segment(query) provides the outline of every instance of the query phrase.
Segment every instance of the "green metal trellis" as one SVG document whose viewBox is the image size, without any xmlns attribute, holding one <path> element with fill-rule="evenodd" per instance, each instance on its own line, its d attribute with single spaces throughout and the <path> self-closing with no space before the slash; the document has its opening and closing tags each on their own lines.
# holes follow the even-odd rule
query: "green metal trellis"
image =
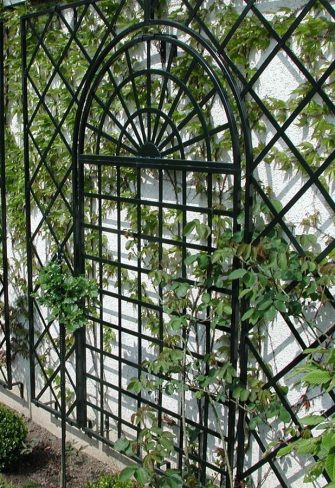
<svg viewBox="0 0 335 488">
<path fill-rule="evenodd" d="M 330 151 L 318 169 L 312 168 L 289 134 L 289 129 L 313 97 L 319 96 L 331 115 L 335 114 L 334 102 L 328 95 L 325 84 L 335 72 L 333 60 L 317 80 L 300 59 L 289 42 L 296 30 L 316 5 L 316 0 L 306 2 L 284 33 L 280 35 L 255 1 L 245 1 L 234 24 L 219 38 L 204 21 L 205 1 L 181 2 L 183 17 L 164 16 L 153 2 L 137 2 L 137 22 L 126 27 L 122 24 L 124 12 L 131 5 L 124 0 L 111 13 L 102 2 L 79 2 L 28 15 L 22 19 L 23 85 L 25 114 L 25 156 L 27 189 L 26 200 L 28 237 L 29 291 L 35 291 L 35 271 L 45 263 L 37 244 L 45 235 L 53 242 L 54 252 L 60 247 L 69 266 L 75 273 L 95 271 L 99 282 L 101 304 L 110 300 L 119 315 L 107 317 L 102 304 L 91 324 L 97 329 L 98 341 L 91 345 L 84 331 L 76 333 L 75 342 L 69 345 L 66 356 L 67 385 L 72 392 L 67 409 L 67 420 L 85 429 L 90 434 L 110 446 L 126 431 L 136 436 L 136 430 L 127 417 L 125 405 L 151 405 L 163 420 L 164 414 L 178 424 L 180 415 L 164 405 L 162 394 L 155 401 L 126 391 L 121 372 L 128 368 L 140 376 L 144 344 L 150 343 L 161 349 L 163 312 L 159 303 L 147 303 L 142 296 L 142 288 L 150 271 L 140 261 L 129 263 L 124 261 L 122 243 L 130 237 L 120 214 L 135 208 L 137 229 L 133 236 L 138 253 L 149 243 L 156 245 L 161 259 L 165 246 L 177 246 L 183 259 L 192 250 L 214 250 L 213 242 L 194 244 L 182 237 L 179 242 L 164 236 L 164 217 L 168 209 L 180 212 L 182 224 L 186 224 L 189 212 L 204 217 L 210 228 L 213 224 L 213 216 L 231 219 L 231 229 L 238 229 L 237 218 L 240 208 L 240 152 L 242 152 L 245 179 L 244 230 L 247 239 L 251 239 L 254 201 L 256 196 L 269 208 L 272 218 L 256 239 L 269 234 L 278 225 L 294 248 L 303 255 L 304 249 L 291 230 L 286 216 L 310 188 L 315 188 L 325 201 L 331 214 L 335 214 L 335 204 L 322 179 L 323 174 L 334 162 L 334 151 Z M 237 332 L 238 308 L 237 289 L 230 292 L 234 311 L 230 345 L 232 363 L 239 365 L 241 382 L 245 382 L 251 355 L 268 378 L 265 387 L 275 392 L 295 424 L 299 425 L 293 406 L 282 392 L 280 382 L 294 366 L 304 360 L 303 350 L 309 347 L 287 317 L 283 316 L 289 331 L 302 352 L 273 376 L 248 337 L 254 330 L 245 323 L 239 337 Z M 58 352 L 57 331 L 31 297 L 30 302 L 31 381 L 34 402 L 58 416 L 60 408 L 57 387 L 58 366 L 50 373 L 41 359 L 44 341 L 48 340 Z M 265 101 L 257 93 L 256 84 L 279 53 L 283 53 L 304 77 L 310 88 L 283 123 L 279 123 Z M 279 211 L 260 185 L 256 171 L 278 141 L 286 145 L 306 174 L 306 181 L 290 200 Z M 245 452 L 247 415 L 230 404 L 228 408 L 228 443 L 230 459 L 236 467 L 237 481 L 241 483 L 267 464 L 282 487 L 288 487 L 291 483 L 275 459 L 276 450 L 268 453 L 266 441 L 255 429 L 250 434 L 264 455 L 247 466 Z M 275 43 L 249 78 L 229 55 L 228 47 L 249 16 L 255 19 Z M 197 209 L 188 201 L 187 180 L 196 173 L 211 183 L 216 174 L 225 174 L 232 179 L 233 206 L 225 212 L 214 208 L 212 191 L 208 192 L 207 201 Z M 248 104 L 251 100 L 275 132 L 258 152 L 251 148 L 251 136 L 248 126 Z M 225 483 L 225 470 L 214 465 L 208 458 L 208 446 L 218 433 L 212 430 L 208 416 L 200 427 L 205 439 L 202 454 L 195 456 L 204 480 L 209 471 L 218 472 Z M 99 20 L 101 41 L 94 51 L 86 46 L 81 34 L 82 24 L 92 15 Z M 202 109 L 212 97 L 218 97 L 225 117 L 216 127 L 210 127 Z M 179 173 L 181 186 L 180 199 L 173 202 L 166 200 L 167 170 Z M 61 85 L 67 105 L 60 114 L 50 105 L 49 92 L 56 80 Z M 223 140 L 227 133 L 233 150 L 229 164 L 214 156 L 217 138 Z M 74 81 L 66 68 L 66 58 L 74 52 L 85 66 L 83 76 Z M 210 84 L 199 95 L 186 82 L 197 68 L 206 74 Z M 152 234 L 143 231 L 142 211 L 146 206 L 157 211 L 158 227 Z M 150 337 L 143 328 L 143 311 L 157 315 L 159 324 L 158 338 Z M 55 52 L 49 44 L 48 33 L 57 22 L 63 26 L 64 44 Z M 48 141 L 39 141 L 37 133 L 38 117 L 41 111 L 54 128 Z M 137 298 L 124 295 L 122 280 L 125 272 L 134 273 Z M 155 198 L 143 196 L 143 181 L 148 174 L 155 175 L 158 191 Z M 136 309 L 137 329 L 128 331 L 121 314 L 132 304 Z M 44 200 L 37 195 L 42 171 L 47 173 L 53 192 Z M 126 335 L 137 341 L 136 358 L 124 357 L 122 344 Z M 104 336 L 106 330 L 115 334 L 119 347 L 117 352 L 105 349 Z M 36 74 L 36 67 L 45 63 L 51 68 L 48 82 L 42 85 Z M 104 378 L 104 364 L 113 364 L 119 375 L 115 385 Z M 192 117 L 197 117 L 203 131 L 188 138 L 184 137 Z M 183 98 L 193 108 L 181 121 L 175 116 L 179 102 Z M 52 151 L 57 143 L 65 162 L 61 171 L 56 172 Z M 60 208 L 69 224 L 60 229 L 54 230 L 53 218 Z M 177 437 L 178 467 L 183 463 L 183 431 L 179 428 Z M 113 228 L 104 222 L 105 208 L 115 209 L 116 223 Z M 332 1 L 323 0 L 319 2 L 333 23 L 335 16 Z M 115 241 L 115 256 L 105 255 L 104 238 Z M 333 238 L 319 254 L 320 261 L 335 249 Z M 116 283 L 114 290 L 106 282 L 105 269 L 116 274 Z M 99 396 L 94 402 L 88 397 L 89 384 L 99 387 Z M 173 67 L 184 57 L 187 65 L 181 77 Z M 116 399 L 114 411 L 106 401 L 104 394 L 111 391 Z M 40 218 L 38 223 L 31 221 L 30 208 L 38 206 Z M 89 370 L 88 355 L 98 359 L 97 371 Z M 84 210 L 89 205 L 95 209 L 96 216 L 88 221 Z M 132 193 L 126 194 L 123 183 L 133 177 Z M 333 326 L 316 340 L 321 343 L 334 333 Z M 170 111 L 163 111 L 164 97 L 171 93 Z M 135 103 L 129 105 L 126 98 L 127 89 L 133 90 Z M 96 235 L 99 243 L 97 249 L 90 248 L 90 235 Z M 42 387 L 37 387 L 36 370 L 46 379 Z M 42 325 L 39 337 L 33 332 L 37 318 Z M 333 413 L 335 396 L 330 392 L 330 407 L 326 414 Z M 200 158 L 197 150 L 202 143 L 206 149 Z M 181 279 L 188 279 L 186 269 L 181 267 Z M 198 423 L 189 417 L 189 426 L 196 428 Z M 72 176 L 73 196 L 68 186 Z M 145 52 L 141 63 L 135 58 Z M 72 257 L 72 236 L 76 253 Z M 233 453 L 237 438 L 237 454 Z M 109 432 L 116 431 L 115 439 Z"/>
</svg>

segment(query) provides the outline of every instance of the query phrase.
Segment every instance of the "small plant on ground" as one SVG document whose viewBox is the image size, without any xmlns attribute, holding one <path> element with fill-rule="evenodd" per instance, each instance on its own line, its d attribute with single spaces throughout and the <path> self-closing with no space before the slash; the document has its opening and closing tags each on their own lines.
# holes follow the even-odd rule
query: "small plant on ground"
<svg viewBox="0 0 335 488">
<path fill-rule="evenodd" d="M 13 411 L 3 405 L 0 404 L 0 470 L 4 469 L 17 460 L 20 455 L 24 445 L 28 431 L 26 424 L 22 417 Z"/>
<path fill-rule="evenodd" d="M 2 477 L 0 477 L 0 488 L 14 488 L 12 483 L 7 481 Z"/>
<path fill-rule="evenodd" d="M 140 486 L 137 483 L 130 480 L 124 481 L 121 480 L 119 475 L 117 474 L 109 474 L 105 475 L 102 475 L 97 481 L 88 483 L 85 488 L 136 488 Z"/>
<path fill-rule="evenodd" d="M 22 485 L 22 488 L 39 488 L 40 485 L 37 482 L 33 481 L 29 481 L 27 482 Z"/>
</svg>

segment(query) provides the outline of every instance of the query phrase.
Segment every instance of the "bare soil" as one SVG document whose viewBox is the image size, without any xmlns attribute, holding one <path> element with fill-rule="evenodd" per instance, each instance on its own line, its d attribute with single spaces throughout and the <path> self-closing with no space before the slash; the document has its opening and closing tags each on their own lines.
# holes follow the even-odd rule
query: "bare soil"
<svg viewBox="0 0 335 488">
<path fill-rule="evenodd" d="M 59 488 L 60 484 L 61 448 L 61 441 L 51 433 L 27 418 L 28 429 L 29 427 L 28 442 L 31 446 L 28 453 L 23 455 L 17 463 L 5 472 L 2 473 L 2 478 L 13 483 L 14 488 Z M 83 449 L 76 449 L 73 444 L 67 443 L 67 488 L 84 488 L 88 482 L 97 480 L 101 474 L 113 472 L 111 467 L 86 454 Z"/>
</svg>

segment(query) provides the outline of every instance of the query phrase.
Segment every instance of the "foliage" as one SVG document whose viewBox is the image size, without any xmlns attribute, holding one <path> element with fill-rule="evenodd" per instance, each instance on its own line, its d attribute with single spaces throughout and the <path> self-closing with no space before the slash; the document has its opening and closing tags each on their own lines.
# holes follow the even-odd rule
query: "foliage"
<svg viewBox="0 0 335 488">
<path fill-rule="evenodd" d="M 0 488 L 14 488 L 13 484 L 9 481 L 5 480 L 1 475 L 0 478 Z"/>
<path fill-rule="evenodd" d="M 143 460 L 143 465 L 134 464 L 127 467 L 120 473 L 120 479 L 125 480 L 129 480 L 132 476 L 142 485 L 147 485 L 159 488 L 169 487 L 170 488 L 180 488 L 183 484 L 179 471 L 169 469 L 162 473 L 158 474 L 155 470 L 155 466 L 161 464 L 170 456 L 174 449 L 174 437 L 172 433 L 166 431 L 158 426 L 156 414 L 153 410 L 148 407 L 141 407 L 132 418 L 132 422 L 141 428 L 137 442 L 131 442 L 124 438 L 119 439 L 114 446 L 115 449 L 127 455 L 134 455 L 140 446 L 144 453 Z M 128 389 L 134 391 L 134 387 L 130 383 Z"/>
<path fill-rule="evenodd" d="M 25 482 L 22 486 L 22 488 L 39 488 L 40 486 L 37 482 L 33 481 L 27 481 L 29 482 Z"/>
<path fill-rule="evenodd" d="M 91 482 L 86 485 L 86 488 L 135 488 L 138 486 L 137 483 L 130 481 L 125 481 L 121 480 L 121 477 L 117 474 L 108 474 L 106 475 L 102 475 L 97 481 Z"/>
<path fill-rule="evenodd" d="M 87 279 L 83 276 L 72 276 L 69 272 L 65 271 L 62 265 L 59 261 L 52 261 L 41 270 L 38 281 L 41 291 L 38 299 L 41 304 L 49 308 L 50 312 L 50 319 L 58 319 L 68 332 L 73 332 L 87 324 L 87 313 L 91 312 L 94 313 L 98 295 L 98 289 L 95 281 Z"/>
<path fill-rule="evenodd" d="M 0 404 L 0 470 L 3 470 L 16 461 L 20 455 L 23 448 L 24 448 L 24 444 L 28 431 L 26 424 L 22 417 L 7 407 Z"/>
<path fill-rule="evenodd" d="M 326 472 L 331 482 L 326 486 L 332 488 L 335 483 L 335 418 L 327 419 L 321 415 L 309 415 L 300 419 L 303 428 L 298 439 L 293 441 L 281 448 L 278 452 L 279 457 L 292 453 L 302 456 L 312 456 L 318 460 L 306 469 L 304 480 L 307 483 L 316 481 Z M 311 430 L 313 427 L 313 435 Z"/>
<path fill-rule="evenodd" d="M 316 462 L 311 464 L 306 471 L 304 479 L 305 482 L 312 482 L 316 481 L 326 472 L 331 481 L 326 487 L 333 488 L 335 485 L 335 420 L 334 415 L 328 418 L 322 413 L 316 413 L 312 413 L 299 419 L 302 427 L 297 434 L 297 438 L 292 439 L 283 447 L 278 452 L 278 456 L 280 457 L 293 453 L 303 456 L 313 456 Z M 293 374 L 299 376 L 298 384 L 310 389 L 314 392 L 314 397 L 321 396 L 328 392 L 333 391 L 335 384 L 335 352 L 334 348 L 319 347 L 305 350 L 307 357 L 306 363 L 296 368 Z"/>
<path fill-rule="evenodd" d="M 221 293 L 208 291 L 213 286 L 229 289 L 234 281 L 239 280 L 241 286 L 240 299 L 248 299 L 248 308 L 241 319 L 259 327 L 259 335 L 264 334 L 279 312 L 297 321 L 301 326 L 314 328 L 307 318 L 308 312 L 317 306 L 320 295 L 324 295 L 325 287 L 335 285 L 334 267 L 325 265 L 327 261 L 318 263 L 312 253 L 304 257 L 292 250 L 287 242 L 277 233 L 252 244 L 243 242 L 241 232 L 234 235 L 227 232 L 221 238 L 219 248 L 209 255 L 203 252 L 190 255 L 185 260 L 185 265 L 193 267 L 193 274 L 198 279 L 194 285 L 160 272 L 153 272 L 160 285 L 165 287 L 164 311 L 169 317 L 164 330 L 164 346 L 155 360 L 142 362 L 143 373 L 140 379 L 134 377 L 129 381 L 128 390 L 134 393 L 156 390 L 172 396 L 177 392 L 183 405 L 186 392 L 190 391 L 200 401 L 209 400 L 218 432 L 224 432 L 224 421 L 219 414 L 221 405 L 231 397 L 250 415 L 249 429 L 255 429 L 258 424 L 273 430 L 272 423 L 275 418 L 283 423 L 285 432 L 292 432 L 292 421 L 291 416 L 276 395 L 265 388 L 261 372 L 252 368 L 245 384 L 240 382 L 236 368 L 232 365 L 229 356 L 228 336 L 224 329 L 230 322 L 232 311 L 229 298 Z M 140 446 L 143 451 L 143 469 L 153 472 L 154 465 L 171 456 L 173 449 L 173 434 L 159 427 L 156 414 L 149 408 L 142 407 L 132 419 L 133 423 L 141 426 L 141 433 L 136 442 L 121 440 L 115 446 L 127 454 L 134 454 Z M 334 354 L 332 350 L 324 349 L 322 363 L 309 357 L 305 365 L 296 369 L 296 373 L 306 373 L 300 381 L 302 385 L 312 386 L 319 385 L 325 391 L 333 390 L 335 379 L 333 363 Z M 186 482 L 195 486 L 189 457 L 201 442 L 199 434 L 185 428 L 186 433 L 184 446 L 186 462 L 184 474 Z M 205 356 L 198 360 L 199 352 L 193 348 L 201 331 L 201 327 L 209 327 L 212 332 L 209 342 L 212 346 Z M 198 223 L 193 220 L 183 230 L 187 235 Z M 312 441 L 310 452 L 314 454 L 321 441 Z M 230 265 L 233 261 L 239 260 L 236 269 L 231 270 Z M 282 385 L 282 393 L 285 397 L 289 390 Z M 320 473 L 321 460 L 315 470 Z M 226 460 L 228 454 L 218 451 Z M 253 340 L 256 346 L 258 341 L 257 335 Z M 297 453 L 302 452 L 297 445 Z M 222 436 L 223 447 L 225 442 Z"/>
</svg>

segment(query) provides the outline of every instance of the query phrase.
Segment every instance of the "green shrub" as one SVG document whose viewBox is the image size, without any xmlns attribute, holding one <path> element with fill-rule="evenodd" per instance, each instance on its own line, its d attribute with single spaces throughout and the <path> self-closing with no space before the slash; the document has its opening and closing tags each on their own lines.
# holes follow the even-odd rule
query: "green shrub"
<svg viewBox="0 0 335 488">
<path fill-rule="evenodd" d="M 14 488 L 13 484 L 11 482 L 7 481 L 2 477 L 0 477 L 0 488 Z"/>
<path fill-rule="evenodd" d="M 0 471 L 7 467 L 12 463 L 17 460 L 24 446 L 24 442 L 26 438 L 28 431 L 26 424 L 20 415 L 6 407 L 0 404 Z"/>
<path fill-rule="evenodd" d="M 111 474 L 113 475 L 104 475 L 100 477 L 97 481 L 86 484 L 86 488 L 135 488 L 139 485 L 138 484 L 133 482 L 134 481 L 127 480 L 129 481 L 120 481 L 119 476 L 119 475 Z"/>
</svg>

